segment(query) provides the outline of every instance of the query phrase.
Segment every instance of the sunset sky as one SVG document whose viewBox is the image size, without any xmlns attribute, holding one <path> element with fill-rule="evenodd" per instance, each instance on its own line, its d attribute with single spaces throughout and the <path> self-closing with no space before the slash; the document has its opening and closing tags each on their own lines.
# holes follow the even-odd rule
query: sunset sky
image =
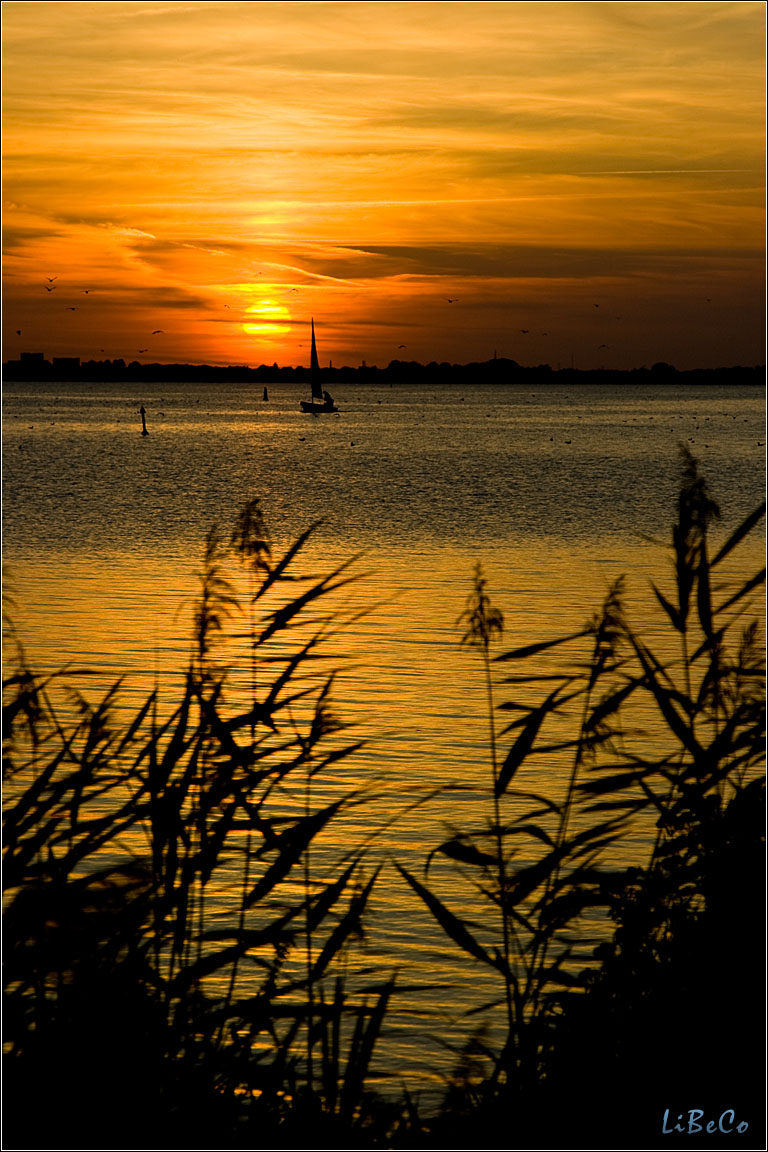
<svg viewBox="0 0 768 1152">
<path fill-rule="evenodd" d="M 765 6 L 760 3 L 156 3 L 3 3 L 4 253 L 3 360 L 38 349 L 50 356 L 248 364 L 308 364 L 310 316 L 316 319 L 321 363 L 386 365 L 392 359 L 468 361 L 508 355 L 523 364 L 631 368 L 665 359 L 682 368 L 764 363 Z"/>
</svg>

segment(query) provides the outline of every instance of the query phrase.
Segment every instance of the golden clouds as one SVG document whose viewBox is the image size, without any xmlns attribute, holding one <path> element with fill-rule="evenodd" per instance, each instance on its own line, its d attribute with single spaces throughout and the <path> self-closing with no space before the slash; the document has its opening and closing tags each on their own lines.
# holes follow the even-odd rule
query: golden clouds
<svg viewBox="0 0 768 1152">
<path fill-rule="evenodd" d="M 270 359 L 299 360 L 297 334 L 311 311 L 337 318 L 341 358 L 386 361 L 405 323 L 414 357 L 468 359 L 505 347 L 509 328 L 516 329 L 520 271 L 509 251 L 521 247 L 532 296 L 561 323 L 562 340 L 541 353 L 553 361 L 580 331 L 578 300 L 606 286 L 646 316 L 654 360 L 759 359 L 762 347 L 761 273 L 763 205 L 764 9 L 756 3 L 337 4 L 209 3 L 5 4 L 4 9 L 4 118 L 6 218 L 14 243 L 6 252 L 6 314 L 13 335 L 16 301 L 25 300 L 25 332 L 34 332 L 34 303 L 46 268 L 99 286 L 94 330 L 120 300 L 126 326 L 144 330 L 143 298 L 162 309 L 152 328 L 175 328 L 177 345 L 164 348 L 167 358 L 257 361 L 268 318 L 251 314 L 239 286 L 269 275 L 275 299 L 300 325 L 279 317 L 270 332 Z M 699 301 L 719 296 L 723 324 L 736 312 L 750 316 L 740 350 L 721 348 L 710 323 L 699 338 Z M 52 354 L 89 354 L 68 333 L 41 299 L 38 344 Z M 461 293 L 467 311 L 446 326 L 439 303 Z M 476 258 L 440 262 L 439 245 L 451 252 L 472 242 Z M 637 346 L 615 342 L 618 366 L 630 366 Z M 667 318 L 674 300 L 681 333 L 672 348 Z M 563 269 L 580 268 L 571 275 L 553 275 L 553 253 L 560 251 Z M 174 326 L 162 312 L 163 291 L 176 306 Z M 609 342 L 591 328 L 583 340 L 593 346 Z M 432 251 L 414 263 L 401 248 Z"/>
</svg>

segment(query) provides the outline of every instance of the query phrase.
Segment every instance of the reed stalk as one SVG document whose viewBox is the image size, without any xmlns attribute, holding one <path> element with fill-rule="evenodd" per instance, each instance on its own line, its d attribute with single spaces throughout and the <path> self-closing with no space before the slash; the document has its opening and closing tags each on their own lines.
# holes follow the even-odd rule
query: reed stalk
<svg viewBox="0 0 768 1152">
<path fill-rule="evenodd" d="M 427 886 L 400 869 L 457 948 L 504 975 L 507 989 L 515 992 L 513 1018 L 510 996 L 505 997 L 508 1039 L 495 1056 L 489 1052 L 490 1072 L 481 1092 L 455 1084 L 451 1107 L 464 1098 L 468 1114 L 494 1121 L 531 1100 L 546 1099 L 546 1083 L 567 1096 L 563 1075 L 581 1084 L 578 1047 L 592 1023 L 578 1008 L 580 998 L 602 1012 L 600 997 L 631 996 L 653 971 L 663 983 L 669 965 L 683 982 L 687 970 L 680 960 L 698 917 L 719 915 L 720 889 L 709 869 L 730 853 L 733 820 L 748 820 L 750 793 L 763 786 L 757 771 L 764 762 L 764 667 L 756 657 L 754 624 L 743 632 L 734 657 L 728 657 L 730 635 L 765 576 L 764 569 L 716 597 L 710 575 L 761 520 L 764 504 L 745 519 L 710 560 L 707 529 L 719 512 L 691 456 L 684 451 L 673 543 L 676 599 L 651 588 L 681 645 L 678 659 L 662 660 L 629 623 L 623 604 L 624 578 L 612 585 L 600 612 L 582 629 L 490 657 L 490 640 L 502 627 L 501 613 L 492 615 L 481 569 L 476 568 L 472 596 L 461 619 L 468 625 L 463 640 L 481 651 L 489 714 L 494 801 L 493 854 L 484 851 L 486 833 L 468 828 L 429 851 L 426 868 L 437 852 L 448 858 L 466 879 L 496 869 L 506 947 L 500 952 L 486 950 L 472 931 Z M 516 696 L 498 708 L 522 714 L 498 734 L 493 719 L 492 664 L 524 669 L 502 682 L 531 691 L 547 680 L 555 684 L 535 706 Z M 571 761 L 562 797 L 514 786 L 526 770 L 542 779 L 541 764 L 570 753 Z M 646 864 L 621 864 L 621 848 L 650 816 L 656 823 Z M 651 706 L 656 712 L 656 743 L 637 752 L 632 724 L 636 702 Z M 574 950 L 573 941 L 589 942 L 586 918 L 599 914 L 613 931 L 587 964 Z M 520 836 L 539 851 L 533 863 L 515 868 L 507 863 L 503 843 Z M 512 822 L 502 823 L 501 802 L 508 795 L 525 808 Z M 591 655 L 573 662 L 566 654 L 591 637 Z M 515 737 L 503 760 L 497 753 L 498 738 L 512 733 Z M 488 897 L 491 888 L 480 879 L 473 886 Z M 539 661 L 559 657 L 555 672 Z M 637 975 L 640 955 L 648 971 Z M 562 736 L 570 719 L 573 734 Z"/>
<path fill-rule="evenodd" d="M 238 697 L 227 642 L 241 606 L 218 532 L 206 540 L 187 675 L 172 707 L 154 689 L 129 717 L 119 711 L 119 680 L 92 702 L 63 672 L 41 677 L 28 667 L 21 646 L 4 685 L 6 1085 L 22 1141 L 42 1147 L 64 1140 L 104 1146 L 115 1115 L 126 1116 L 122 1138 L 142 1147 L 146 1112 L 158 1118 L 152 1141 L 162 1147 L 193 1140 L 237 1146 L 473 1146 L 480 1126 L 494 1146 L 508 1146 L 510 1117 L 575 1115 L 598 1079 L 615 1108 L 606 1107 L 606 1140 L 635 1101 L 651 1091 L 650 1068 L 714 1094 L 718 1071 L 734 1098 L 751 1080 L 736 1022 L 754 1017 L 756 939 L 751 892 L 759 869 L 765 745 L 764 662 L 752 610 L 766 573 L 729 577 L 726 563 L 765 514 L 762 504 L 714 550 L 708 537 L 717 509 L 691 455 L 685 453 L 672 544 L 674 591 L 651 590 L 677 646 L 669 659 L 627 619 L 621 582 L 612 585 L 599 613 L 574 632 L 493 654 L 505 626 L 478 565 L 463 616 L 463 644 L 479 652 L 487 714 L 492 819 L 443 839 L 427 855 L 423 880 L 397 867 L 456 948 L 503 982 L 503 994 L 484 1009 L 502 1023 L 503 1041 L 493 1048 L 479 1030 L 459 1061 L 443 1117 L 422 1118 L 409 1095 L 389 1107 L 367 1089 L 373 1054 L 395 991 L 394 977 L 364 984 L 347 955 L 362 927 L 381 867 L 367 865 L 371 837 L 330 861 L 316 877 L 317 837 L 359 797 L 354 791 L 320 808 L 315 784 L 356 752 L 332 706 L 334 672 L 315 663 L 338 618 L 325 601 L 352 579 L 345 564 L 323 577 L 296 575 L 296 563 L 315 526 L 276 556 L 257 501 L 245 508 L 229 541 L 248 582 L 247 692 Z M 483 937 L 429 888 L 428 868 L 438 854 L 488 903 Z M 653 823 L 647 860 L 628 863 L 623 853 L 643 821 Z M 652 709 L 655 740 L 638 741 L 633 708 Z M 223 889 L 233 898 L 226 923 L 211 916 Z M 682 1038 L 685 1060 L 669 1056 L 661 1034 Z M 603 938 L 592 951 L 588 918 L 603 917 Z M 566 758 L 565 785 L 555 792 L 545 781 Z M 513 1133 L 517 1144 L 546 1138 L 523 1125 Z M 736 1072 L 728 1077 L 713 1057 L 724 1050 Z M 714 986 L 729 989 L 722 1009 L 711 1003 Z M 497 674 L 512 697 L 497 705 Z M 548 1146 L 565 1135 L 553 1121 Z M 500 731 L 496 712 L 514 715 Z M 514 860 L 522 843 L 528 863 Z"/>
<path fill-rule="evenodd" d="M 504 983 L 509 1035 L 514 1036 L 516 1024 L 514 1001 L 515 983 L 511 963 L 510 928 L 507 904 L 506 864 L 501 816 L 494 699 L 490 652 L 492 643 L 503 636 L 504 621 L 503 614 L 493 605 L 487 592 L 487 581 L 479 563 L 474 570 L 473 587 L 464 611 L 457 621 L 458 625 L 467 624 L 460 643 L 478 651 L 482 661 L 486 695 L 491 767 L 491 791 L 493 803 L 493 826 L 495 842 L 498 894 L 501 922 L 502 945 L 504 960 Z"/>
<path fill-rule="evenodd" d="M 94 708 L 75 695 L 76 719 L 61 722 L 46 692 L 49 682 L 22 668 L 4 684 L 5 770 L 10 792 L 6 811 L 5 878 L 11 892 L 7 925 L 14 943 L 8 968 L 9 1056 L 21 1099 L 30 1099 L 41 1079 L 57 1084 L 50 1061 L 63 1039 L 60 1005 L 86 996 L 96 986 L 85 971 L 139 971 L 124 1002 L 134 1003 L 137 1022 L 150 1008 L 163 1016 L 143 1057 L 127 1032 L 114 1040 L 133 1069 L 123 1075 L 124 1091 L 139 1090 L 173 1128 L 194 1130 L 207 1105 L 233 1125 L 245 1099 L 266 1122 L 277 1125 L 299 1089 L 296 1041 L 305 1032 L 304 1089 L 314 1094 L 315 989 L 357 932 L 376 876 L 357 889 L 362 855 L 337 863 L 335 876 L 315 891 L 310 875 L 310 844 L 353 798 L 314 809 L 310 781 L 315 774 L 331 771 L 360 746 L 339 740 L 343 730 L 330 710 L 331 675 L 318 684 L 313 673 L 334 612 L 318 612 L 327 597 L 350 581 L 346 564 L 323 577 L 295 576 L 295 562 L 311 533 L 311 529 L 274 561 L 257 501 L 244 509 L 233 537 L 235 552 L 249 562 L 250 604 L 262 607 L 262 615 L 249 611 L 251 695 L 244 708 L 230 690 L 226 649 L 229 621 L 242 609 L 225 569 L 227 557 L 215 529 L 206 540 L 199 594 L 193 606 L 193 639 L 188 672 L 178 706 L 163 720 L 156 690 L 121 730 L 113 706 L 118 684 Z M 100 852 L 124 859 L 127 834 L 148 843 L 148 861 L 137 860 L 142 882 L 123 883 L 120 921 L 103 911 L 87 920 L 97 932 L 86 957 L 61 950 L 71 933 L 67 919 L 50 905 L 57 898 L 103 904 L 98 885 L 119 883 L 113 866 L 97 870 Z M 291 817 L 272 812 L 272 799 L 296 778 L 304 800 Z M 211 893 L 230 884 L 234 906 L 226 928 L 211 918 Z M 307 952 L 304 979 L 282 974 L 304 935 Z M 262 684 L 256 682 L 260 657 L 274 639 L 281 639 L 279 659 L 264 657 Z M 301 898 L 291 897 L 284 886 L 296 871 L 305 878 Z M 84 1046 L 81 1065 L 101 1082 L 101 1071 Z M 62 1096 L 79 1097 L 71 1078 L 60 1078 Z M 97 1128 L 103 1112 L 81 1105 Z M 152 1067 L 151 1085 L 144 1084 L 140 1068 Z M 256 992 L 246 996 L 240 988 L 245 977 Z M 347 912 L 337 912 L 345 894 L 351 894 Z M 108 1007 L 96 998 L 89 1014 Z M 115 1094 L 103 1088 L 105 1110 Z"/>
</svg>

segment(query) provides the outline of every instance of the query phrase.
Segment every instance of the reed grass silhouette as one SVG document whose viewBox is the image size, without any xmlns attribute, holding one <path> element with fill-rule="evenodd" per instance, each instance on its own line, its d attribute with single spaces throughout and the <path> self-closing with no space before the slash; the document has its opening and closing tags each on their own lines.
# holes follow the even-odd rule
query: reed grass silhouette
<svg viewBox="0 0 768 1152">
<path fill-rule="evenodd" d="M 426 866 L 440 853 L 501 918 L 501 943 L 488 948 L 422 881 L 405 876 L 458 948 L 497 972 L 504 986 L 509 1027 L 500 1051 L 484 1043 L 485 1076 L 470 1083 L 461 1059 L 447 1098 L 451 1139 L 467 1139 L 481 1127 L 493 1147 L 509 1146 L 510 1139 L 532 1146 L 594 1146 L 595 1129 L 616 1133 L 631 1115 L 633 1136 L 642 1131 L 649 1147 L 659 1138 L 665 1101 L 673 1094 L 683 1113 L 694 1097 L 743 1103 L 759 1128 L 763 1077 L 750 1045 L 760 1040 L 747 1023 L 760 1005 L 762 953 L 753 894 L 744 895 L 761 874 L 765 747 L 764 668 L 755 620 L 739 628 L 766 573 L 714 583 L 713 574 L 764 515 L 764 504 L 747 517 L 710 560 L 708 529 L 719 512 L 689 450 L 682 446 L 680 488 L 672 534 L 673 594 L 651 588 L 679 650 L 662 656 L 630 624 L 623 605 L 624 578 L 611 585 L 600 612 L 575 633 L 504 652 L 492 661 L 517 673 L 501 680 L 517 693 L 498 708 L 522 714 L 500 734 L 516 733 L 507 755 L 498 766 L 489 642 L 502 627 L 478 568 L 466 614 L 471 641 L 481 652 L 487 686 L 493 787 L 487 825 L 464 830 L 430 850 Z M 538 781 L 552 777 L 546 767 L 564 753 L 572 757 L 562 793 L 511 787 L 528 772 Z M 652 830 L 646 860 L 623 863 L 640 826 Z M 608 943 L 597 944 L 585 963 L 584 945 L 593 938 L 595 913 L 612 928 Z M 559 671 L 543 670 L 538 659 L 559 652 Z M 729 989 L 724 1004 L 711 1008 L 715 985 Z M 533 862 L 515 866 L 522 839 Z M 503 817 L 501 801 L 514 801 L 519 814 Z M 546 696 L 531 705 L 530 696 L 547 680 Z M 635 731 L 639 703 L 648 729 Z M 728 902 L 740 910 L 737 925 L 730 922 Z M 741 946 L 748 945 L 752 962 L 745 966 Z M 538 1109 L 537 1121 L 520 1121 Z M 520 1127 L 510 1135 L 510 1116 Z"/>
<path fill-rule="evenodd" d="M 432 840 L 422 876 L 398 869 L 459 952 L 495 975 L 500 994 L 472 1018 L 440 1111 L 426 1115 L 407 1090 L 384 1097 L 371 1089 L 372 1060 L 397 989 L 394 979 L 356 965 L 354 948 L 383 870 L 369 839 L 330 853 L 322 832 L 363 797 L 356 789 L 322 804 L 315 788 L 360 749 L 335 710 L 333 665 L 320 659 L 343 616 L 328 600 L 355 579 L 351 560 L 321 577 L 296 571 L 314 524 L 277 558 L 258 500 L 244 507 L 229 538 L 213 529 L 206 540 L 184 686 L 172 707 L 156 687 L 126 720 L 117 680 L 92 704 L 81 689 L 57 690 L 77 673 L 35 674 L 19 644 L 8 644 L 12 669 L 4 683 L 5 1145 L 17 1147 L 500 1147 L 657 1147 L 663 1108 L 742 1108 L 757 1134 L 763 1081 L 751 1051 L 761 979 L 762 938 L 754 888 L 763 866 L 764 666 L 753 604 L 765 573 L 734 576 L 735 551 L 765 513 L 757 508 L 710 557 L 710 527 L 719 512 L 695 461 L 685 449 L 672 538 L 672 589 L 651 588 L 661 625 L 643 637 L 628 619 L 623 578 L 611 585 L 599 611 L 574 632 L 493 654 L 505 626 L 478 565 L 461 623 L 463 643 L 478 654 L 490 727 L 486 821 Z M 482 909 L 470 923 L 438 893 L 430 871 L 440 860 Z M 246 568 L 246 603 L 227 574 L 231 556 Z M 245 678 L 227 646 L 232 639 L 247 644 Z M 286 788 L 295 800 L 289 811 L 279 798 Z"/>
<path fill-rule="evenodd" d="M 125 727 L 115 712 L 119 680 L 92 706 L 77 692 L 66 717 L 50 692 L 55 677 L 39 678 L 21 663 L 5 685 L 5 882 L 8 890 L 6 976 L 7 1072 L 17 1103 L 14 1116 L 40 1146 L 75 1108 L 77 1133 L 89 1132 L 101 1147 L 116 1115 L 137 1147 L 145 1146 L 148 1114 L 154 1143 L 234 1130 L 246 1121 L 277 1130 L 301 1113 L 302 1124 L 315 1112 L 331 1126 L 336 1115 L 353 1129 L 376 1036 L 393 984 L 384 980 L 366 997 L 349 993 L 338 961 L 354 940 L 378 873 L 367 868 L 362 848 L 332 861 L 324 848 L 322 873 L 312 876 L 309 848 L 330 822 L 359 797 L 351 794 L 315 807 L 309 783 L 340 765 L 360 744 L 337 738 L 343 730 L 332 709 L 333 672 L 318 675 L 317 647 L 332 634 L 335 614 L 322 608 L 328 595 L 348 584 L 347 563 L 320 579 L 295 574 L 295 564 L 312 528 L 275 562 L 256 504 L 241 515 L 232 540 L 252 575 L 249 603 L 266 605 L 261 617 L 250 615 L 251 683 L 246 706 L 230 698 L 224 634 L 242 608 L 223 569 L 224 549 L 215 528 L 207 538 L 193 623 L 190 659 L 181 700 L 165 718 L 155 689 Z M 294 816 L 273 800 L 287 786 L 303 791 L 304 803 Z M 236 904 L 224 927 L 213 913 L 213 894 L 223 892 Z M 50 1095 L 47 1122 L 33 1104 L 44 1082 Z M 307 959 L 303 975 L 293 961 L 302 949 Z M 270 673 L 256 676 L 261 658 Z"/>
</svg>

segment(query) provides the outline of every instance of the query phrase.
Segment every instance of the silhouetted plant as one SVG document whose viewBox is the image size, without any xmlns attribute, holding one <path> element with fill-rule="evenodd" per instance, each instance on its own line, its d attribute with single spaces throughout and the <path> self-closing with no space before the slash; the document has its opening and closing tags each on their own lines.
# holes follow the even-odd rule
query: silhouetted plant
<svg viewBox="0 0 768 1152">
<path fill-rule="evenodd" d="M 687 1061 L 686 1091 L 713 1084 L 713 1047 L 722 1046 L 737 1074 L 726 1079 L 732 1107 L 743 1081 L 754 1099 L 763 1081 L 736 1056 L 761 978 L 752 884 L 763 865 L 764 667 L 750 600 L 765 574 L 724 580 L 725 562 L 764 515 L 764 505 L 745 520 L 710 559 L 709 530 L 718 510 L 692 457 L 685 450 L 672 546 L 674 590 L 652 589 L 665 629 L 644 637 L 628 620 L 622 578 L 609 587 L 600 611 L 577 631 L 492 655 L 505 626 L 478 565 L 463 616 L 463 643 L 479 653 L 490 724 L 486 819 L 437 843 L 428 853 L 423 879 L 399 869 L 458 949 L 489 971 L 500 988 L 458 1058 L 441 1117 L 422 1118 L 410 1096 L 389 1103 L 367 1089 L 372 1056 L 394 992 L 394 978 L 347 980 L 344 958 L 359 936 L 379 872 L 356 844 L 334 857 L 317 843 L 325 828 L 362 797 L 354 791 L 319 807 L 316 785 L 356 750 L 333 706 L 334 674 L 317 660 L 340 617 L 323 609 L 327 596 L 348 585 L 350 561 L 323 577 L 296 575 L 295 566 L 314 525 L 277 558 L 257 500 L 244 507 L 229 546 L 246 567 L 249 590 L 244 613 L 218 532 L 207 538 L 188 669 L 179 699 L 171 710 L 156 689 L 127 720 L 119 705 L 120 680 L 93 703 L 66 685 L 73 673 L 36 676 L 20 648 L 4 688 L 6 1093 L 28 1146 L 88 1140 L 101 1148 L 118 1115 L 122 1139 L 144 1147 L 150 1115 L 154 1146 L 227 1140 L 245 1146 L 475 1146 L 481 1122 L 483 1145 L 593 1146 L 600 1121 L 591 1108 L 580 1133 L 574 1115 L 601 1085 L 604 1139 L 618 1147 L 617 1124 L 636 1099 L 661 1090 Z M 437 894 L 430 870 L 439 859 L 466 881 L 481 915 L 469 922 Z M 228 641 L 248 644 L 247 675 L 239 675 Z M 700 1019 L 715 986 L 728 988 L 728 1001 Z M 495 669 L 511 698 L 496 706 Z M 245 634 L 229 634 L 239 619 L 247 619 Z M 496 714 L 514 717 L 500 731 Z"/>
<path fill-rule="evenodd" d="M 330 700 L 334 674 L 317 670 L 321 644 L 332 632 L 334 614 L 321 611 L 326 597 L 349 583 L 348 562 L 321 578 L 294 575 L 294 563 L 312 528 L 275 561 L 257 502 L 245 508 L 232 541 L 251 569 L 250 602 L 267 605 L 261 616 L 251 614 L 248 641 L 255 655 L 249 702 L 229 692 L 224 643 L 229 622 L 241 605 L 225 570 L 225 552 L 215 529 L 207 537 L 199 596 L 194 605 L 193 649 L 180 702 L 168 716 L 156 690 L 127 723 L 117 715 L 119 680 L 95 706 L 70 691 L 69 707 L 54 703 L 51 685 L 65 683 L 63 674 L 41 679 L 23 666 L 7 680 L 4 716 L 6 939 L 6 1046 L 9 1080 L 20 1103 L 30 1104 L 42 1081 L 59 1085 L 58 1102 L 79 1098 L 90 1076 L 99 1089 L 81 1123 L 98 1128 L 112 1108 L 125 1104 L 135 1090 L 170 1127 L 192 1132 L 197 1124 L 230 1126 L 259 1115 L 264 1126 L 277 1129 L 300 1101 L 318 1114 L 360 1123 L 365 1078 L 393 982 L 378 988 L 373 1006 L 347 992 L 333 965 L 358 934 L 377 873 L 365 876 L 362 849 L 335 860 L 324 853 L 322 873 L 312 876 L 309 853 L 312 842 L 358 796 L 350 794 L 321 807 L 314 806 L 309 781 L 338 767 L 360 744 L 343 743 Z M 224 893 L 232 907 L 225 925 L 212 912 Z M 75 1043 L 78 1074 L 69 1076 L 63 1052 Z M 311 1062 L 316 1044 L 323 1044 L 322 1074 L 316 1077 Z M 117 1031 L 106 1044 L 96 1044 L 98 1022 Z M 271 670 L 256 682 L 256 658 Z M 300 592 L 284 596 L 288 582 L 299 581 Z M 288 788 L 294 803 L 276 802 Z M 297 965 L 303 942 L 304 974 Z"/>
<path fill-rule="evenodd" d="M 691 455 L 683 449 L 681 482 L 672 540 L 676 595 L 670 599 L 653 585 L 654 594 L 681 645 L 679 653 L 661 655 L 629 625 L 623 604 L 623 577 L 610 588 L 600 612 L 578 632 L 504 652 L 493 662 L 533 667 L 501 682 L 515 686 L 516 697 L 499 708 L 523 714 L 503 731 L 517 735 L 499 767 L 488 646 L 501 627 L 501 614 L 492 609 L 479 568 L 466 614 L 471 641 L 481 652 L 487 686 L 493 778 L 492 813 L 485 826 L 458 831 L 428 854 L 427 872 L 436 854 L 447 857 L 479 896 L 501 912 L 502 946 L 486 947 L 470 923 L 455 914 L 427 883 L 400 869 L 456 946 L 500 975 L 506 988 L 507 1040 L 493 1052 L 487 1041 L 488 1075 L 463 1094 L 463 1111 L 500 1123 L 506 1108 L 566 1097 L 569 1084 L 578 1083 L 583 1091 L 594 1068 L 578 1068 L 591 1026 L 588 1006 L 607 996 L 617 1012 L 610 1041 L 624 1052 L 617 1022 L 620 1002 L 665 984 L 673 967 L 678 981 L 704 919 L 724 931 L 728 890 L 744 883 L 744 862 L 757 844 L 764 755 L 764 674 L 753 622 L 732 639 L 753 592 L 764 579 L 764 570 L 734 586 L 712 584 L 712 574 L 761 519 L 764 505 L 748 517 L 709 560 L 708 529 L 718 511 Z M 595 942 L 595 916 L 610 942 L 599 945 L 590 964 L 584 945 Z M 548 658 L 576 645 L 580 654 L 552 670 Z M 632 857 L 644 826 L 650 850 L 645 862 Z M 535 772 L 538 791 L 513 787 L 525 772 Z M 533 705 L 529 696 L 547 679 L 553 686 Z M 735 852 L 737 826 L 745 832 L 745 853 Z M 460 1075 L 446 1099 L 457 1110 Z M 657 1013 L 654 1043 L 659 1046 L 662 1024 Z M 610 1047 L 600 1055 L 607 1068 L 613 1059 Z M 654 1054 L 647 1044 L 643 1059 L 653 1062 Z M 717 882 L 721 866 L 728 878 L 725 885 Z M 562 780 L 559 796 L 551 785 Z"/>
</svg>

